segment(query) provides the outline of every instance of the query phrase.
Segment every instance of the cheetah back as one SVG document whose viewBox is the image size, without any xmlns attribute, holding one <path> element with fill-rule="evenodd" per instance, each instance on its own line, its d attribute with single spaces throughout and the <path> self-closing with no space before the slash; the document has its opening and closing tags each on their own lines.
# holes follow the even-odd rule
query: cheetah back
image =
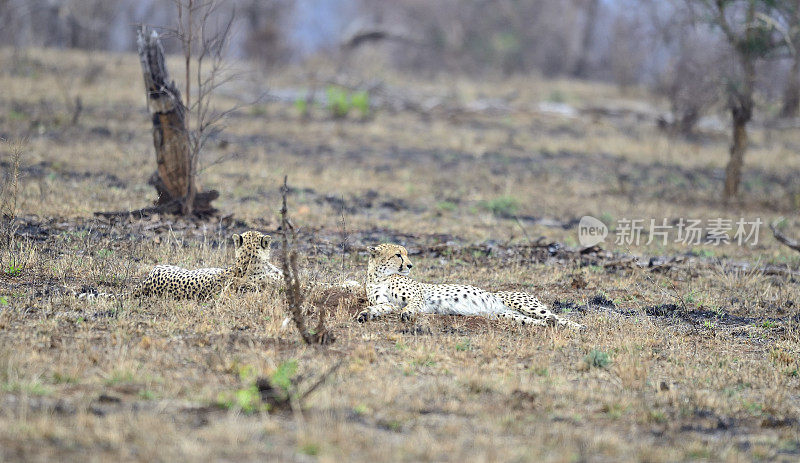
<svg viewBox="0 0 800 463">
<path fill-rule="evenodd" d="M 154 267 L 139 287 L 134 291 L 134 295 L 168 297 L 179 299 L 206 299 L 218 293 L 222 290 L 228 271 L 221 268 L 206 268 L 190 270 L 175 266 L 164 265 Z"/>
</svg>

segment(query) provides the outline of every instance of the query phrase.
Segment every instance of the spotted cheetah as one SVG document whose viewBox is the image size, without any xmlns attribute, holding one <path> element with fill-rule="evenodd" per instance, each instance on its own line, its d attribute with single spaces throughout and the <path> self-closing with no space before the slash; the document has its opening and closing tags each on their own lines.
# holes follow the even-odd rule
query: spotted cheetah
<svg viewBox="0 0 800 463">
<path fill-rule="evenodd" d="M 416 313 L 426 313 L 460 315 L 475 315 L 493 318 L 504 318 L 526 326 L 539 326 L 558 325 L 581 329 L 582 325 L 555 315 L 533 296 L 522 292 L 489 292 L 470 285 L 436 284 L 419 283 L 408 277 L 412 264 L 404 247 L 396 244 L 383 244 L 370 248 L 366 288 L 368 299 L 370 306 L 358 314 L 357 321 L 363 322 L 401 309 L 401 320 L 410 320 Z"/>
<path fill-rule="evenodd" d="M 237 290 L 262 289 L 270 284 L 282 281 L 283 272 L 269 262 L 271 237 L 256 231 L 247 231 L 240 235 L 236 234 L 232 235 L 235 246 L 235 264 L 228 268 L 204 268 L 191 270 L 169 265 L 159 265 L 153 268 L 140 284 L 130 293 L 130 297 L 152 296 L 169 297 L 177 299 L 207 299 L 218 294 L 227 288 Z M 78 298 L 114 297 L 114 295 L 105 293 L 95 294 L 82 293 Z"/>
<path fill-rule="evenodd" d="M 220 293 L 224 288 L 243 289 L 262 289 L 270 283 L 280 281 L 283 275 L 281 271 L 269 262 L 271 237 L 256 231 L 247 231 L 240 235 L 236 234 L 232 236 L 235 246 L 235 264 L 227 269 L 219 268 L 205 268 L 189 270 L 169 265 L 160 265 L 153 268 L 147 276 L 132 292 L 132 297 L 147 296 L 166 296 L 178 299 L 206 299 Z"/>
</svg>

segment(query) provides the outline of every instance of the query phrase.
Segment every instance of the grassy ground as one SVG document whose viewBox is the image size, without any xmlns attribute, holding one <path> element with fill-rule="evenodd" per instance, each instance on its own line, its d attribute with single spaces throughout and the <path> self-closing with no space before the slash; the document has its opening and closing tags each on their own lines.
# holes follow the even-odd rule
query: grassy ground
<svg viewBox="0 0 800 463">
<path fill-rule="evenodd" d="M 649 120 L 609 108 L 659 107 L 660 102 L 640 91 L 622 92 L 602 85 L 525 78 L 481 83 L 462 79 L 424 81 L 379 70 L 386 96 L 422 101 L 445 94 L 445 103 L 425 110 L 379 107 L 366 118 L 333 119 L 324 107 L 312 106 L 306 119 L 294 103 L 268 100 L 237 110 L 204 155 L 203 188 L 219 189 L 222 218 L 201 222 L 155 217 L 139 221 L 97 219 L 92 212 L 146 207 L 154 194 L 145 181 L 154 167 L 149 124 L 136 56 L 0 50 L 0 137 L 21 144 L 20 178 L 11 239 L 0 251 L 0 460 L 98 459 L 153 460 L 214 459 L 469 461 L 526 460 L 796 460 L 800 454 L 798 316 L 800 255 L 777 243 L 763 225 L 755 245 L 614 244 L 615 224 L 622 218 L 772 220 L 785 215 L 784 233 L 798 237 L 799 167 L 797 132 L 754 129 L 741 198 L 728 206 L 719 200 L 727 148 L 725 133 L 707 132 L 691 142 L 665 135 Z M 316 290 L 309 296 L 330 313 L 329 324 L 337 342 L 328 347 L 304 347 L 292 329 L 281 330 L 285 306 L 279 289 L 258 294 L 226 294 L 210 302 L 146 300 L 78 300 L 71 291 L 93 290 L 122 293 L 157 262 L 193 267 L 225 265 L 233 259 L 229 235 L 252 228 L 276 234 L 280 184 L 285 174 L 293 188 L 290 203 L 306 280 L 329 284 L 364 276 L 366 246 L 388 240 L 408 246 L 419 280 L 529 291 L 588 328 L 582 332 L 518 327 L 481 318 L 423 317 L 409 326 L 392 317 L 361 325 L 352 320 L 363 302 L 345 295 Z M 266 410 L 254 391 L 256 377 L 293 377 L 306 386 L 339 361 L 341 365 L 296 411 Z M 266 91 L 311 88 L 308 69 L 290 69 L 277 73 L 248 72 L 222 92 L 220 105 L 241 103 Z M 577 219 L 588 213 L 611 225 L 610 239 L 591 252 L 579 253 Z M 557 116 L 536 109 L 542 100 L 585 109 L 574 116 Z M 508 101 L 509 111 L 475 111 L 473 103 L 496 98 Z M 0 145 L 3 174 L 13 170 L 11 141 Z M 79 95 L 84 106 L 76 125 L 71 124 L 72 103 Z M 6 180 L 3 201 L 13 200 Z"/>
</svg>

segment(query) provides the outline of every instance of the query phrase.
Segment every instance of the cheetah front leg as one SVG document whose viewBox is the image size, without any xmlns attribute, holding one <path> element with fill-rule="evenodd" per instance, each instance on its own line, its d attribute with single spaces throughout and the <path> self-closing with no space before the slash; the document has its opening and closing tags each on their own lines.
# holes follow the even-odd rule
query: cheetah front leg
<svg viewBox="0 0 800 463">
<path fill-rule="evenodd" d="M 397 308 L 392 304 L 388 302 L 378 303 L 370 306 L 365 309 L 358 314 L 356 320 L 361 323 L 380 317 L 397 310 Z"/>
<path fill-rule="evenodd" d="M 412 321 L 416 315 L 416 314 L 424 312 L 424 306 L 422 303 L 421 297 L 416 297 L 411 300 L 402 310 L 400 314 L 401 321 L 406 322 Z"/>
<path fill-rule="evenodd" d="M 493 293 L 509 308 L 526 316 L 542 320 L 548 323 L 563 326 L 567 326 L 574 329 L 582 329 L 583 325 L 577 323 L 557 315 L 552 312 L 535 297 L 527 293 L 503 291 Z"/>
</svg>

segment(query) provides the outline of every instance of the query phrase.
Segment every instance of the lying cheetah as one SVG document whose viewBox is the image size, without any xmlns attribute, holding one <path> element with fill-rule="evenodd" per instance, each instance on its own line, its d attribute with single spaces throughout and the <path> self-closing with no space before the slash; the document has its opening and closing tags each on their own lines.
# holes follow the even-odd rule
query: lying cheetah
<svg viewBox="0 0 800 463">
<path fill-rule="evenodd" d="M 270 283 L 280 281 L 283 275 L 281 271 L 269 262 L 271 237 L 256 231 L 247 231 L 240 235 L 236 234 L 232 235 L 235 246 L 235 264 L 227 269 L 217 268 L 205 268 L 190 270 L 168 265 L 161 265 L 154 267 L 144 280 L 133 291 L 131 295 L 135 297 L 152 295 L 159 296 L 167 296 L 179 299 L 206 299 L 220 293 L 224 288 L 243 289 L 262 289 Z"/>
<path fill-rule="evenodd" d="M 130 293 L 130 297 L 152 296 L 171 297 L 177 299 L 207 299 L 218 294 L 227 288 L 237 289 L 262 289 L 272 283 L 280 282 L 283 277 L 283 272 L 269 262 L 271 237 L 256 231 L 247 231 L 240 235 L 236 234 L 232 235 L 235 246 L 235 264 L 228 268 L 204 268 L 191 270 L 169 265 L 159 265 L 153 268 L 140 284 Z M 79 298 L 106 297 L 115 297 L 104 293 L 91 295 L 85 293 L 78 296 Z"/>
<path fill-rule="evenodd" d="M 512 320 L 522 325 L 546 326 L 553 324 L 582 329 L 582 325 L 560 317 L 550 311 L 532 295 L 520 292 L 490 292 L 468 285 L 436 284 L 419 283 L 408 277 L 412 264 L 408 257 L 407 251 L 403 246 L 392 244 L 382 244 L 370 249 L 366 289 L 370 306 L 358 314 L 357 321 L 364 322 L 400 309 L 401 320 L 408 321 L 417 313 L 427 313 L 461 315 L 477 315 L 493 318 L 498 317 Z"/>
</svg>

